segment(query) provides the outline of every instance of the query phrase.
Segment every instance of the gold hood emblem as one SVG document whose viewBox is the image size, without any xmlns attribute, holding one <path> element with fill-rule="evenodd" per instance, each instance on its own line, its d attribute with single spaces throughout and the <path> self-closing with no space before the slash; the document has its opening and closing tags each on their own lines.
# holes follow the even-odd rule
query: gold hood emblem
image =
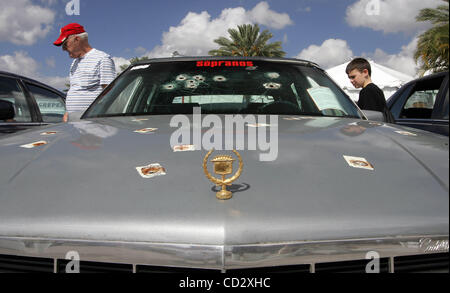
<svg viewBox="0 0 450 293">
<path fill-rule="evenodd" d="M 210 173 L 207 168 L 207 162 L 214 149 L 211 149 L 206 155 L 203 160 L 203 166 L 204 172 L 207 178 L 211 181 L 217 185 L 223 187 L 220 191 L 216 193 L 216 198 L 222 200 L 229 200 L 232 196 L 232 192 L 227 190 L 225 186 L 230 186 L 233 181 L 234 181 L 241 175 L 243 167 L 243 163 L 242 158 L 236 150 L 232 150 L 239 160 L 239 166 L 237 172 L 231 177 L 225 180 L 225 176 L 232 174 L 233 170 L 233 163 L 235 160 L 232 156 L 226 155 L 221 155 L 214 157 L 211 161 L 214 167 L 214 174 L 221 175 L 221 179 L 214 177 Z"/>
</svg>

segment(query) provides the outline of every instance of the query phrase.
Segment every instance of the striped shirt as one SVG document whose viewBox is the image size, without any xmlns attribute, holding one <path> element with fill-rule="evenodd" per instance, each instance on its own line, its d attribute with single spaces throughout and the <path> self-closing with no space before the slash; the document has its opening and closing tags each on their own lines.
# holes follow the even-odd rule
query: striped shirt
<svg viewBox="0 0 450 293">
<path fill-rule="evenodd" d="M 78 111 L 87 109 L 97 96 L 101 93 L 103 89 L 101 85 L 106 85 L 112 82 L 116 75 L 114 62 L 111 57 L 111 56 L 97 49 L 92 49 L 81 58 L 76 58 L 72 63 L 70 70 L 70 88 L 67 94 L 66 101 L 66 107 L 68 112 Z"/>
</svg>

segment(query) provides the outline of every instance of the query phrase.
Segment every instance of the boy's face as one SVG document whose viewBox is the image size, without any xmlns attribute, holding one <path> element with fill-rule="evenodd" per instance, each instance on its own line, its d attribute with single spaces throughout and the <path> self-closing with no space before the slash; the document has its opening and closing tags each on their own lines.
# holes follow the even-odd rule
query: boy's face
<svg viewBox="0 0 450 293">
<path fill-rule="evenodd" d="M 369 75 L 368 74 L 368 70 L 366 69 L 365 68 L 362 72 L 357 69 L 354 69 L 348 73 L 348 77 L 350 80 L 350 81 L 355 88 L 363 88 L 365 84 L 368 79 Z"/>
</svg>

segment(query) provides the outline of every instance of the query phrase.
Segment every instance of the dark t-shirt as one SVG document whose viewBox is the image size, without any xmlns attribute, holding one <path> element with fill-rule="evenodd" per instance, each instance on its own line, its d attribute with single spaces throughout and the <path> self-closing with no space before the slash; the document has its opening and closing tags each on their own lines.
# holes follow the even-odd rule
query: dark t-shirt
<svg viewBox="0 0 450 293">
<path fill-rule="evenodd" d="M 374 84 L 370 83 L 360 91 L 358 105 L 362 110 L 369 110 L 382 112 L 385 109 L 386 105 L 384 94 L 380 88 Z"/>
<path fill-rule="evenodd" d="M 361 110 L 369 110 L 383 112 L 385 122 L 394 123 L 394 119 L 392 115 L 387 107 L 386 102 L 383 91 L 379 87 L 372 83 L 370 83 L 360 91 L 358 103 L 357 103 Z"/>
</svg>

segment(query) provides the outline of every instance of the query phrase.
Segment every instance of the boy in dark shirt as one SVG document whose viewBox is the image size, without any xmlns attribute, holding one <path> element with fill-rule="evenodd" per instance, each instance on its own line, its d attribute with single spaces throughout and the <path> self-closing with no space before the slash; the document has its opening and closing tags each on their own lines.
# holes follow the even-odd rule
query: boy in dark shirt
<svg viewBox="0 0 450 293">
<path fill-rule="evenodd" d="M 371 68 L 370 64 L 366 59 L 362 58 L 356 58 L 348 64 L 346 68 L 346 72 L 351 82 L 355 88 L 362 88 L 359 95 L 359 99 L 357 103 L 359 107 L 363 110 L 369 110 L 382 112 L 384 116 L 384 119 L 386 122 L 393 123 L 394 119 L 392 115 L 387 107 L 385 98 L 383 93 L 381 89 L 372 82 L 371 77 Z"/>
</svg>

